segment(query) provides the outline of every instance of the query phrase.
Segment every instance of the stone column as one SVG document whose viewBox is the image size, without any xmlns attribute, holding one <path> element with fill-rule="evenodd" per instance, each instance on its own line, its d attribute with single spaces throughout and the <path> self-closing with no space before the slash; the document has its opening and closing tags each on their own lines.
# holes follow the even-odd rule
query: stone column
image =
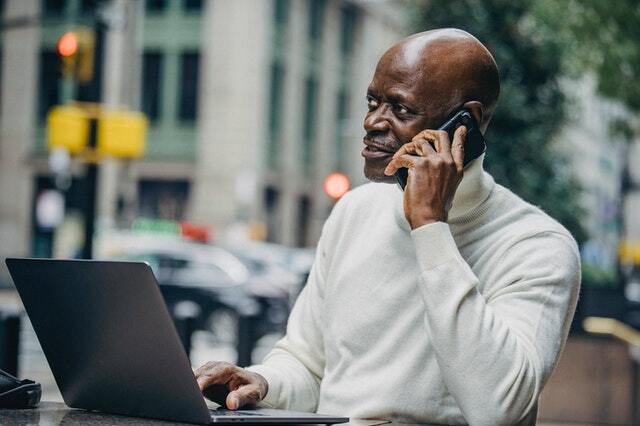
<svg viewBox="0 0 640 426">
<path fill-rule="evenodd" d="M 304 119 L 304 102 L 306 73 L 304 60 L 307 43 L 306 25 L 307 21 L 307 2 L 295 2 L 290 3 L 288 26 L 287 55 L 285 69 L 285 80 L 283 108 L 282 139 L 282 164 L 281 197 L 279 213 L 280 217 L 280 231 L 279 242 L 285 245 L 292 246 L 296 244 L 296 231 L 298 227 L 298 199 L 303 178 L 303 171 L 300 159 L 303 141 L 303 130 L 302 123 Z"/>
<path fill-rule="evenodd" d="M 271 1 L 234 0 L 230 1 L 207 1 L 204 6 L 203 21 L 203 38 L 201 56 L 198 128 L 198 145 L 189 216 L 193 221 L 214 225 L 218 232 L 235 221 L 255 218 L 260 205 L 260 197 L 256 196 L 247 202 L 239 192 L 250 192 L 253 186 L 255 195 L 262 186 L 256 184 L 260 180 L 264 147 L 268 138 L 266 122 L 269 71 L 270 33 Z"/>
<path fill-rule="evenodd" d="M 310 230 L 306 244 L 316 245 L 329 210 L 334 202 L 325 193 L 323 187 L 324 178 L 330 173 L 335 171 L 336 159 L 338 155 L 336 139 L 339 124 L 337 119 L 339 86 L 341 79 L 340 74 L 342 70 L 340 45 L 341 39 L 341 14 L 340 3 L 329 3 L 326 12 L 321 56 L 322 58 L 318 105 L 318 124 L 316 128 L 317 135 L 314 150 L 315 175 L 311 186 L 313 202 L 313 207 L 310 220 Z"/>
<path fill-rule="evenodd" d="M 39 11 L 39 0 L 5 0 L 4 21 L 9 22 L 22 18 L 36 18 L 33 24 L 3 30 L 0 114 L 0 259 L 10 256 L 24 256 L 29 255 L 31 219 L 31 201 L 33 189 L 32 174 L 29 165 L 29 158 L 35 139 L 34 129 L 37 94 L 38 51 L 40 34 L 36 16 Z M 7 282 L 8 278 L 4 262 L 0 262 L 0 281 Z"/>
</svg>

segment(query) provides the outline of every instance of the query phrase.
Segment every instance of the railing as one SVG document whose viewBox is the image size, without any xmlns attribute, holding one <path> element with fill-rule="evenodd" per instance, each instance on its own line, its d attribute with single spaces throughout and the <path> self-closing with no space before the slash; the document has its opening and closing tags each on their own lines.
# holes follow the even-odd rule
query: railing
<svg viewBox="0 0 640 426">
<path fill-rule="evenodd" d="M 583 329 L 590 333 L 610 336 L 625 342 L 629 347 L 629 355 L 633 362 L 632 368 L 633 373 L 631 394 L 632 402 L 632 424 L 640 424 L 640 332 L 628 325 L 618 320 L 612 318 L 596 317 L 588 317 L 583 320 Z"/>
<path fill-rule="evenodd" d="M 640 348 L 640 332 L 620 321 L 612 318 L 594 317 L 586 317 L 583 322 L 583 327 L 585 331 L 595 334 L 609 335 L 621 340 L 630 345 Z"/>
</svg>

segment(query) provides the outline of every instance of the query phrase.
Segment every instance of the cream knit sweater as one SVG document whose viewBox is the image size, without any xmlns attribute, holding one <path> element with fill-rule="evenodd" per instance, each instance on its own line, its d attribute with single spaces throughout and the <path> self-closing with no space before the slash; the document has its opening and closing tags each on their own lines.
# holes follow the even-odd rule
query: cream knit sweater
<svg viewBox="0 0 640 426">
<path fill-rule="evenodd" d="M 489 425 L 512 424 L 535 415 L 537 399 L 561 352 L 575 308 L 580 282 L 580 266 L 577 246 L 568 231 L 547 215 L 496 183 L 483 169 L 481 157 L 465 170 L 465 175 L 455 195 L 448 223 L 437 222 L 411 231 L 403 211 L 403 192 L 395 185 L 371 183 L 356 188 L 340 200 L 324 226 L 312 272 L 290 315 L 286 336 L 275 345 L 262 364 L 248 368 L 264 376 L 270 385 L 264 402 L 275 407 L 365 418 L 388 419 L 398 422 Z"/>
</svg>

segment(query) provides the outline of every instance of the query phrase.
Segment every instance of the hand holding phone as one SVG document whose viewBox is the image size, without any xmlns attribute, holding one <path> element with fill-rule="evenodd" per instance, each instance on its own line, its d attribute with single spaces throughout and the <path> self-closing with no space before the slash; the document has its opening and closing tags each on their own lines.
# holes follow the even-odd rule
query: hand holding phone
<svg viewBox="0 0 640 426">
<path fill-rule="evenodd" d="M 467 137 L 470 129 L 462 122 L 458 124 L 447 124 L 454 129 L 452 138 L 447 131 L 426 129 L 420 132 L 410 142 L 405 144 L 393 155 L 384 172 L 388 176 L 395 174 L 400 170 L 408 170 L 408 177 L 404 192 L 404 214 L 412 230 L 430 223 L 447 221 L 449 211 L 453 204 L 454 196 L 463 176 L 465 159 L 470 162 L 474 155 L 480 155 L 482 150 L 472 150 L 472 155 L 465 152 Z M 466 122 L 473 126 L 474 122 Z"/>
<path fill-rule="evenodd" d="M 461 109 L 442 125 L 437 129 L 447 131 L 450 141 L 453 141 L 454 133 L 456 129 L 462 125 L 466 126 L 467 132 L 464 147 L 464 165 L 465 167 L 472 161 L 476 159 L 486 151 L 486 143 L 476 121 L 467 109 Z M 396 171 L 395 176 L 401 189 L 404 190 L 406 186 L 408 177 L 408 170 L 405 166 Z"/>
</svg>

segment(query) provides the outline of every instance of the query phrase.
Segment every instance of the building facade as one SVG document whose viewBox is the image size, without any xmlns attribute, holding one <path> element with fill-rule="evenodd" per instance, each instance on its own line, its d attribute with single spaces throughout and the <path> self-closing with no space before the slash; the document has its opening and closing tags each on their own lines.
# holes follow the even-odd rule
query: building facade
<svg viewBox="0 0 640 426">
<path fill-rule="evenodd" d="M 585 267 L 615 273 L 618 260 L 618 246 L 625 224 L 634 221 L 623 208 L 622 180 L 625 164 L 626 142 L 611 131 L 611 124 L 627 114 L 620 104 L 604 99 L 598 95 L 594 76 L 588 75 L 582 79 L 565 83 L 565 91 L 572 94 L 573 107 L 571 116 L 563 130 L 557 137 L 560 146 L 571 160 L 571 171 L 584 189 L 581 199 L 581 204 L 585 211 L 583 223 L 590 239 L 581 246 L 582 263 Z"/>
<path fill-rule="evenodd" d="M 92 28 L 99 16 L 110 25 L 104 40 L 99 89 L 102 102 L 112 106 L 125 106 L 145 112 L 150 122 L 145 158 L 129 163 L 105 161 L 99 173 L 98 229 L 128 226 L 133 218 L 142 216 L 170 220 L 189 220 L 213 226 L 218 236 L 232 224 L 253 224 L 270 241 L 299 246 L 313 245 L 334 202 L 322 190 L 323 179 L 335 170 L 349 175 L 353 186 L 362 182 L 362 121 L 366 110 L 365 93 L 378 58 L 388 46 L 406 34 L 404 11 L 397 1 L 375 2 L 348 0 L 250 0 L 219 1 L 193 0 L 102 1 L 94 0 L 6 0 L 3 15 L 6 20 L 27 18 L 27 24 L 3 32 L 1 173 L 3 186 L 0 204 L 1 255 L 53 255 L 57 231 L 39 225 L 36 213 L 39 196 L 46 190 L 61 189 L 65 200 L 65 229 L 80 229 L 83 218 L 84 165 L 72 160 L 68 179 L 62 183 L 52 174 L 46 144 L 46 116 L 52 106 L 90 99 L 92 88 L 62 74 L 55 44 L 63 33 L 84 26 Z M 56 254 L 74 254 L 68 250 Z"/>
<path fill-rule="evenodd" d="M 304 246 L 315 242 L 333 203 L 322 191 L 322 180 L 333 171 L 346 173 L 354 185 L 362 182 L 362 121 L 366 112 L 365 95 L 377 61 L 384 50 L 404 35 L 403 16 L 392 9 L 393 3 L 371 4 L 365 2 L 276 0 L 271 2 L 247 1 L 209 2 L 203 16 L 210 24 L 205 29 L 200 103 L 198 156 L 194 192 L 189 206 L 193 220 L 224 225 L 247 220 L 265 225 L 267 239 L 289 245 Z"/>
<path fill-rule="evenodd" d="M 64 233 L 39 225 L 36 212 L 41 193 L 62 186 L 65 196 L 66 218 L 62 228 L 71 230 L 62 246 L 74 247 L 83 217 L 83 165 L 72 161 L 69 180 L 61 185 L 52 173 L 45 144 L 45 118 L 50 107 L 88 98 L 88 87 L 62 75 L 55 44 L 63 33 L 81 26 L 93 27 L 99 12 L 110 16 L 111 28 L 106 35 L 100 85 L 103 103 L 143 110 L 151 122 L 145 158 L 129 163 L 105 161 L 100 172 L 98 215 L 99 229 L 129 226 L 135 217 L 192 221 L 213 226 L 218 237 L 233 224 L 253 225 L 268 240 L 296 246 L 313 245 L 334 202 L 323 192 L 322 181 L 335 170 L 347 174 L 353 186 L 363 183 L 361 151 L 362 121 L 366 111 L 365 92 L 380 54 L 409 29 L 402 2 L 353 0 L 244 0 L 222 1 L 190 0 L 6 0 L 3 13 L 6 23 L 21 21 L 20 25 L 7 27 L 2 36 L 0 142 L 0 256 L 73 254 L 73 249 L 56 250 L 56 238 Z M 588 213 L 586 225 L 592 238 L 583 248 L 583 259 L 605 269 L 613 267 L 621 225 L 628 240 L 638 240 L 638 190 L 631 190 L 620 204 L 620 181 L 625 155 L 635 165 L 637 143 L 624 155 L 621 143 L 612 143 L 607 124 L 622 112 L 596 96 L 593 82 L 587 79 L 566 89 L 578 99 L 579 112 L 559 138 L 573 154 L 573 170 L 587 189 L 583 202 Z M 630 167 L 628 179 L 637 188 L 636 168 Z"/>
</svg>

